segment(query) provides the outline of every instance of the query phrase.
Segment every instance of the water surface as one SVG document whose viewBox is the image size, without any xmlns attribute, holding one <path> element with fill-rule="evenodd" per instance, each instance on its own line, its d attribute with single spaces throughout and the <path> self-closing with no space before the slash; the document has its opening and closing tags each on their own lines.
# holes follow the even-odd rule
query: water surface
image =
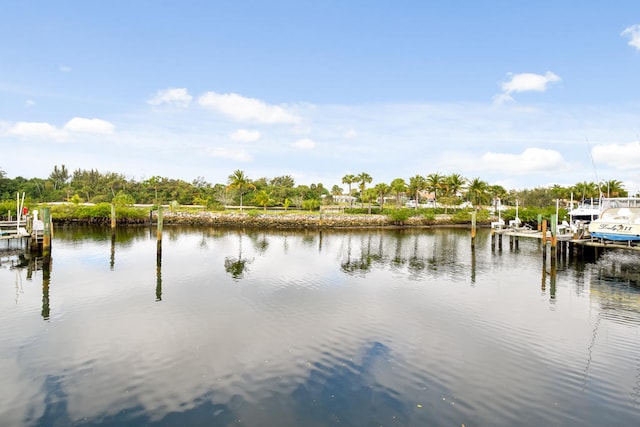
<svg viewBox="0 0 640 427">
<path fill-rule="evenodd" d="M 543 262 L 537 242 L 521 240 L 518 249 L 491 250 L 489 234 L 481 229 L 472 252 L 468 230 L 342 231 L 243 231 L 206 228 L 166 228 L 159 253 L 155 230 L 142 227 L 116 230 L 81 228 L 57 229 L 50 261 L 19 256 L 18 251 L 0 251 L 0 424 L 10 426 L 172 426 L 176 425 L 317 426 L 422 426 L 426 425 L 473 426 L 554 425 L 569 426 L 636 425 L 640 417 L 640 258 L 636 253 L 608 252 L 595 261 L 560 260 L 555 268 Z"/>
</svg>

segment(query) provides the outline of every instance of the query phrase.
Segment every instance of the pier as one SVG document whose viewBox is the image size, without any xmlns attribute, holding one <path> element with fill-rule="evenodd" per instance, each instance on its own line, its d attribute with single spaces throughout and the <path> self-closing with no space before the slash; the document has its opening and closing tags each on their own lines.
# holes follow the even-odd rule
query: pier
<svg viewBox="0 0 640 427">
<path fill-rule="evenodd" d="M 15 246 L 34 252 L 45 251 L 49 250 L 51 242 L 52 225 L 49 208 L 43 208 L 42 221 L 38 217 L 38 211 L 34 210 L 30 215 L 19 215 L 16 220 L 10 220 L 0 221 L 0 242 L 6 242 L 6 247 L 11 248 Z"/>
<path fill-rule="evenodd" d="M 618 242 L 597 239 L 590 236 L 585 228 L 577 230 L 561 227 L 547 229 L 546 219 L 537 229 L 525 227 L 516 227 L 512 226 L 503 228 L 497 227 L 491 229 L 491 250 L 502 250 L 504 237 L 508 238 L 508 244 L 511 249 L 517 249 L 521 238 L 538 240 L 542 245 L 543 255 L 546 259 L 547 248 L 551 253 L 552 261 L 560 256 L 565 257 L 581 256 L 588 252 L 590 256 L 596 256 L 605 250 L 621 250 L 640 251 L 640 246 L 630 241 Z"/>
</svg>

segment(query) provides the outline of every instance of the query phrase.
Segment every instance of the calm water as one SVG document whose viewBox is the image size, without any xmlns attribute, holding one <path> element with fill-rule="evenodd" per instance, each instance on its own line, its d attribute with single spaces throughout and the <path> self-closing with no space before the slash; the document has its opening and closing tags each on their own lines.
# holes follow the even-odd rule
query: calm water
<svg viewBox="0 0 640 427">
<path fill-rule="evenodd" d="M 481 229 L 473 255 L 467 230 L 319 232 L 248 232 L 186 228 L 165 228 L 161 254 L 158 258 L 155 231 L 147 228 L 118 229 L 114 238 L 108 229 L 56 229 L 50 265 L 23 259 L 4 248 L 0 253 L 0 426 L 174 426 L 178 425 L 211 426 L 430 426 L 637 426 L 640 419 L 640 255 L 620 252 L 606 253 L 594 262 L 559 262 L 556 270 L 544 265 L 536 241 L 521 241 L 518 249 L 491 250 L 488 234 Z"/>
</svg>

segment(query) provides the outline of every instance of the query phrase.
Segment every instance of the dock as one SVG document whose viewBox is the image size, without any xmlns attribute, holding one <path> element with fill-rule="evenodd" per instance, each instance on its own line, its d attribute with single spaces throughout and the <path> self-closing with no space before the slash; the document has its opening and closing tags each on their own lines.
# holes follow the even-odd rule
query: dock
<svg viewBox="0 0 640 427">
<path fill-rule="evenodd" d="M 497 245 L 501 250 L 503 237 L 509 237 L 509 246 L 517 248 L 520 238 L 539 240 L 543 246 L 543 250 L 545 253 L 548 246 L 552 253 L 557 252 L 558 256 L 563 255 L 581 255 L 586 251 L 593 252 L 594 256 L 602 252 L 600 251 L 615 249 L 619 250 L 640 251 L 640 245 L 630 241 L 618 242 L 599 239 L 591 237 L 586 229 L 572 231 L 568 229 L 550 230 L 538 230 L 525 227 L 507 227 L 503 228 L 492 228 L 491 239 L 492 250 Z"/>
<path fill-rule="evenodd" d="M 49 208 L 43 209 L 43 220 L 38 219 L 38 210 L 29 215 L 22 215 L 16 220 L 10 220 L 0 221 L 0 242 L 6 242 L 6 248 L 11 248 L 13 243 L 17 242 L 20 247 L 25 248 L 31 251 L 49 250 L 51 241 L 52 225 Z"/>
</svg>

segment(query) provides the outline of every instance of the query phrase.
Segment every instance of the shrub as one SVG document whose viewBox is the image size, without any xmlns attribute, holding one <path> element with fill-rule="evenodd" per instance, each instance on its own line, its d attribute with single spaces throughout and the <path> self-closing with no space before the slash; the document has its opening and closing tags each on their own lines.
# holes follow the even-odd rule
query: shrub
<svg viewBox="0 0 640 427">
<path fill-rule="evenodd" d="M 395 224 L 400 225 L 404 224 L 411 215 L 412 215 L 413 211 L 409 209 L 394 209 L 387 213 L 388 218 Z"/>
</svg>

